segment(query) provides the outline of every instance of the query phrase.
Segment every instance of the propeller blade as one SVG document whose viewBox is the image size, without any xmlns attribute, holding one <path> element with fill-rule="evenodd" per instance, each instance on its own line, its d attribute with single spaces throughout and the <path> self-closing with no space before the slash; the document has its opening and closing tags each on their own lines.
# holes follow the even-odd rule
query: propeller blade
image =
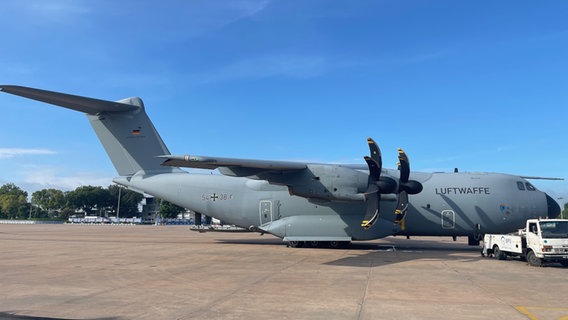
<svg viewBox="0 0 568 320">
<path fill-rule="evenodd" d="M 379 213 L 380 194 L 378 192 L 378 188 L 375 190 L 366 194 L 367 202 L 367 207 L 366 211 L 365 216 L 362 221 L 361 226 L 362 228 L 367 229 L 371 227 L 376 221 L 378 219 Z"/>
<path fill-rule="evenodd" d="M 404 183 L 408 182 L 409 177 L 410 173 L 410 165 L 408 157 L 402 148 L 398 148 L 398 154 L 400 173 L 400 181 Z"/>
<path fill-rule="evenodd" d="M 379 169 L 379 174 L 382 169 L 382 157 L 380 149 L 376 143 L 373 139 L 369 137 L 367 140 L 369 146 L 371 159 L 372 158 L 377 164 Z"/>
<path fill-rule="evenodd" d="M 380 191 L 377 182 L 379 181 L 382 168 L 382 158 L 380 149 L 376 143 L 372 138 L 368 138 L 367 140 L 370 152 L 370 156 L 366 156 L 364 157 L 369 169 L 369 173 L 367 190 L 365 194 L 365 197 L 367 204 L 366 212 L 361 224 L 361 225 L 365 230 L 369 228 L 377 221 L 380 210 Z"/>
<path fill-rule="evenodd" d="M 416 194 L 421 192 L 423 188 L 422 184 L 417 181 L 413 180 L 409 180 L 410 170 L 410 165 L 408 157 L 404 151 L 399 147 L 398 152 L 399 164 L 398 162 L 400 173 L 399 184 L 399 188 L 398 192 L 406 191 L 409 194 Z"/>
<path fill-rule="evenodd" d="M 395 211 L 395 219 L 394 224 L 398 224 L 404 219 L 408 209 L 408 193 L 405 191 L 401 191 L 398 197 L 398 200 L 397 207 Z"/>
<path fill-rule="evenodd" d="M 400 175 L 399 182 L 398 195 L 398 199 L 397 206 L 395 210 L 395 219 L 394 223 L 397 224 L 401 223 L 404 219 L 408 210 L 409 205 L 408 200 L 408 194 L 416 194 L 422 191 L 423 187 L 421 183 L 417 181 L 413 180 L 409 180 L 410 172 L 410 165 L 408 157 L 404 151 L 399 147 L 398 154 Z"/>
<path fill-rule="evenodd" d="M 364 158 L 369 168 L 369 178 L 368 183 L 370 184 L 375 182 L 379 180 L 380 174 L 379 164 L 373 159 L 367 156 L 364 157 Z"/>
</svg>

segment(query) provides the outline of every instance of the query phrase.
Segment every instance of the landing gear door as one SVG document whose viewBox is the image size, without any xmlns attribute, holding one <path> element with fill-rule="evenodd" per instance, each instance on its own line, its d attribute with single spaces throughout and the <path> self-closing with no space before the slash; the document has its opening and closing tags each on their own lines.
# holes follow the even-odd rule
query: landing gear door
<svg viewBox="0 0 568 320">
<path fill-rule="evenodd" d="M 270 200 L 260 200 L 259 205 L 260 225 L 273 221 L 273 202 Z"/>
</svg>

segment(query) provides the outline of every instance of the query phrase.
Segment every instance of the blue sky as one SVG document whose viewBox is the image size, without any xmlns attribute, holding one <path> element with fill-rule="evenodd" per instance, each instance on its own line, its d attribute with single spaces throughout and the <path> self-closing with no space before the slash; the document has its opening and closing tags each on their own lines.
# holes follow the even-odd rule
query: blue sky
<svg viewBox="0 0 568 320">
<path fill-rule="evenodd" d="M 412 169 L 424 171 L 481 171 L 568 178 L 567 112 L 568 100 L 568 2 L 562 1 L 234 1 L 92 1 L 4 0 L 1 8 L 0 83 L 29 86 L 110 100 L 141 96 L 149 114 L 172 153 L 265 159 L 349 163 L 364 163 L 362 157 L 368 153 L 366 138 L 371 135 L 381 146 L 385 167 L 395 167 L 398 146 L 410 155 Z M 48 186 L 69 190 L 81 185 L 109 185 L 116 174 L 83 114 L 6 94 L 0 95 L 3 120 L 0 131 L 0 183 L 13 182 L 31 192 Z M 568 181 L 533 181 L 538 188 L 568 199 Z"/>
</svg>

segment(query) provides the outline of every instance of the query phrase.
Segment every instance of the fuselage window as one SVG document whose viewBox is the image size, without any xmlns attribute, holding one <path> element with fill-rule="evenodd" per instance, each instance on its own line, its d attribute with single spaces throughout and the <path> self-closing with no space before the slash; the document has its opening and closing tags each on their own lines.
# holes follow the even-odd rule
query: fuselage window
<svg viewBox="0 0 568 320">
<path fill-rule="evenodd" d="M 530 191 L 535 191 L 536 189 L 533 185 L 527 182 L 525 183 L 526 185 L 526 189 Z"/>
<path fill-rule="evenodd" d="M 517 185 L 518 189 L 521 190 L 525 190 L 525 188 L 523 182 L 519 181 L 518 180 Z"/>
</svg>

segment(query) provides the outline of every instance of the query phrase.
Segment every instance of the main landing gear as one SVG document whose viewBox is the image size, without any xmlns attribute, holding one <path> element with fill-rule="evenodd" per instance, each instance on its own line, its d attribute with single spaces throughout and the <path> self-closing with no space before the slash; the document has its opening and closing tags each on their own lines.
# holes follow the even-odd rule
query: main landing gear
<svg viewBox="0 0 568 320">
<path fill-rule="evenodd" d="M 297 248 L 305 247 L 320 248 L 326 248 L 324 247 L 333 248 L 345 248 L 351 243 L 348 241 L 289 241 L 287 245 L 288 247 Z"/>
</svg>

